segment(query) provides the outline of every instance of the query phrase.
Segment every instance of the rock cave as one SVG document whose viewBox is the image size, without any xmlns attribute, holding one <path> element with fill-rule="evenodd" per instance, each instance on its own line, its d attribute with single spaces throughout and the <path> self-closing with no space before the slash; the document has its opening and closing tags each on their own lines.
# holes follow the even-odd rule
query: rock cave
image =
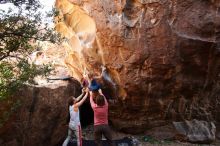
<svg viewBox="0 0 220 146">
<path fill-rule="evenodd" d="M 91 72 L 98 76 L 101 71 L 101 66 L 107 67 L 107 71 L 102 79 L 98 80 L 102 86 L 103 92 L 108 99 L 114 101 L 109 103 L 109 119 L 113 128 L 118 131 L 128 134 L 138 134 L 151 135 L 156 137 L 194 143 L 212 143 L 220 140 L 220 41 L 220 0 L 118 0 L 55 0 L 55 6 L 60 13 L 55 19 L 55 30 L 61 34 L 65 39 L 62 45 L 48 44 L 42 52 L 47 57 L 55 62 L 56 68 L 54 72 L 55 76 L 71 76 L 74 81 L 54 81 L 41 86 L 40 82 L 35 88 L 39 88 L 38 98 L 33 116 L 29 118 L 29 108 L 33 99 L 23 97 L 32 97 L 33 87 L 26 87 L 20 90 L 18 95 L 25 103 L 13 117 L 16 123 L 9 121 L 7 125 L 9 129 L 0 133 L 6 139 L 1 143 L 16 143 L 20 146 L 21 141 L 27 145 L 37 146 L 56 145 L 65 138 L 67 129 L 65 126 L 66 104 L 69 95 L 79 95 L 81 91 L 79 82 L 83 76 L 83 72 Z M 93 113 L 87 100 L 80 110 L 81 123 L 84 128 L 93 123 Z M 29 129 L 25 134 L 32 138 L 23 140 L 18 134 L 24 129 Z M 13 134 L 9 131 L 17 131 Z M 18 121 L 22 118 L 24 122 Z M 8 135 L 15 138 L 11 139 Z"/>
</svg>

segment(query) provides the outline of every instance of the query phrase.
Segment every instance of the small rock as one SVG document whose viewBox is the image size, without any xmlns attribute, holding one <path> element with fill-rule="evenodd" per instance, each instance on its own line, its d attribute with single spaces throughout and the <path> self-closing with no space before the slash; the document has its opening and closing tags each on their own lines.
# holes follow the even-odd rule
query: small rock
<svg viewBox="0 0 220 146">
<path fill-rule="evenodd" d="M 151 23 L 154 24 L 155 24 L 157 20 L 155 19 L 151 19 Z"/>
</svg>

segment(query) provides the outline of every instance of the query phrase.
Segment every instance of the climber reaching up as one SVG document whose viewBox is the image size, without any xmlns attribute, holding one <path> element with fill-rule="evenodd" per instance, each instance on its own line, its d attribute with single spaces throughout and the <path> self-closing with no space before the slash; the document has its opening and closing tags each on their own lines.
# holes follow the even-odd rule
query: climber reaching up
<svg viewBox="0 0 220 146">
<path fill-rule="evenodd" d="M 97 76 L 94 76 L 96 75 L 92 72 L 93 71 L 89 72 L 86 70 L 84 70 L 82 81 L 84 81 L 88 82 L 88 85 L 85 87 L 89 87 L 89 85 L 90 85 L 92 80 L 98 80 L 102 78 L 102 76 L 101 75 Z"/>
<path fill-rule="evenodd" d="M 112 139 L 112 134 L 110 128 L 108 124 L 108 104 L 107 100 L 105 96 L 99 92 L 100 86 L 95 80 L 92 80 L 92 81 L 89 87 L 90 91 L 90 103 L 92 108 L 94 112 L 94 134 L 95 142 L 97 146 L 102 146 L 101 139 L 103 134 L 105 138 L 106 138 L 109 145 L 110 146 L 115 146 L 115 144 Z"/>
<path fill-rule="evenodd" d="M 82 146 L 82 136 L 80 120 L 79 113 L 79 107 L 83 104 L 86 99 L 88 95 L 88 89 L 83 88 L 82 90 L 82 94 L 76 98 L 71 96 L 68 102 L 69 116 L 69 124 L 68 135 L 64 142 L 62 146 L 67 146 L 69 142 L 74 136 L 75 134 L 77 141 L 77 146 Z"/>
<path fill-rule="evenodd" d="M 108 87 L 110 87 L 113 93 L 114 94 L 110 97 L 112 98 L 116 98 L 117 96 L 118 87 L 116 83 L 115 83 L 111 77 L 110 73 L 108 71 L 107 67 L 103 65 L 101 67 L 101 74 L 99 76 L 95 76 L 93 72 L 89 72 L 86 70 L 84 70 L 83 77 L 81 80 L 81 83 L 82 87 L 88 87 L 90 86 L 92 81 L 95 80 L 96 80 L 96 82 L 100 81 L 105 82 L 109 85 L 111 85 Z M 100 93 L 102 93 L 101 89 L 99 89 Z"/>
<path fill-rule="evenodd" d="M 115 102 L 114 99 L 116 99 L 118 95 L 119 87 L 117 83 L 112 77 L 113 77 L 112 74 L 113 72 L 106 68 L 106 66 L 101 66 L 102 70 L 101 76 L 103 80 L 108 86 L 108 91 L 112 93 L 111 95 L 107 96 L 107 97 L 111 102 Z"/>
<path fill-rule="evenodd" d="M 92 72 L 88 72 L 85 68 L 83 74 L 83 79 L 87 80 L 90 86 L 91 81 L 94 80 L 98 80 L 102 78 L 105 78 L 107 80 L 111 80 L 111 78 L 107 75 L 108 73 L 107 74 L 107 69 L 103 64 L 101 67 L 101 74 L 98 76 L 94 76 L 96 75 Z"/>
<path fill-rule="evenodd" d="M 109 74 L 106 67 L 105 66 L 101 66 L 102 72 L 101 73 L 101 77 L 105 80 L 112 84 L 114 86 L 116 86 L 116 84 L 112 79 Z"/>
</svg>

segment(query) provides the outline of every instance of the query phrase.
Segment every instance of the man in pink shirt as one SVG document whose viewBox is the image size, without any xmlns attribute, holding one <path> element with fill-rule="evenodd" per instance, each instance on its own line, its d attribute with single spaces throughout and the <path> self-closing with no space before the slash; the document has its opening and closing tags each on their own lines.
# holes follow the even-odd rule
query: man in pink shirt
<svg viewBox="0 0 220 146">
<path fill-rule="evenodd" d="M 92 80 L 89 88 L 91 92 L 90 97 L 90 103 L 92 108 L 94 112 L 94 134 L 95 142 L 97 145 L 98 146 L 102 146 L 101 139 L 103 134 L 107 140 L 108 144 L 111 146 L 115 146 L 115 145 L 112 140 L 112 137 L 110 129 L 108 123 L 108 103 L 104 95 L 100 94 L 99 89 L 100 89 L 100 85 L 95 81 L 97 80 Z"/>
</svg>

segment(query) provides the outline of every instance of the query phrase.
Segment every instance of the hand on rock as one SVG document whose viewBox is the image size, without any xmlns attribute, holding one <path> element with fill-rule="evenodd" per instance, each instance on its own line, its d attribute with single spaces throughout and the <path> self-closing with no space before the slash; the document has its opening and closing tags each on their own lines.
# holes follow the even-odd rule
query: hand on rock
<svg viewBox="0 0 220 146">
<path fill-rule="evenodd" d="M 82 93 L 85 93 L 86 91 L 86 89 L 84 87 L 82 90 Z"/>
<path fill-rule="evenodd" d="M 89 89 L 87 88 L 86 87 L 85 92 L 89 92 Z"/>
<path fill-rule="evenodd" d="M 102 72 L 106 70 L 107 69 L 106 66 L 103 65 L 101 66 Z"/>
</svg>

